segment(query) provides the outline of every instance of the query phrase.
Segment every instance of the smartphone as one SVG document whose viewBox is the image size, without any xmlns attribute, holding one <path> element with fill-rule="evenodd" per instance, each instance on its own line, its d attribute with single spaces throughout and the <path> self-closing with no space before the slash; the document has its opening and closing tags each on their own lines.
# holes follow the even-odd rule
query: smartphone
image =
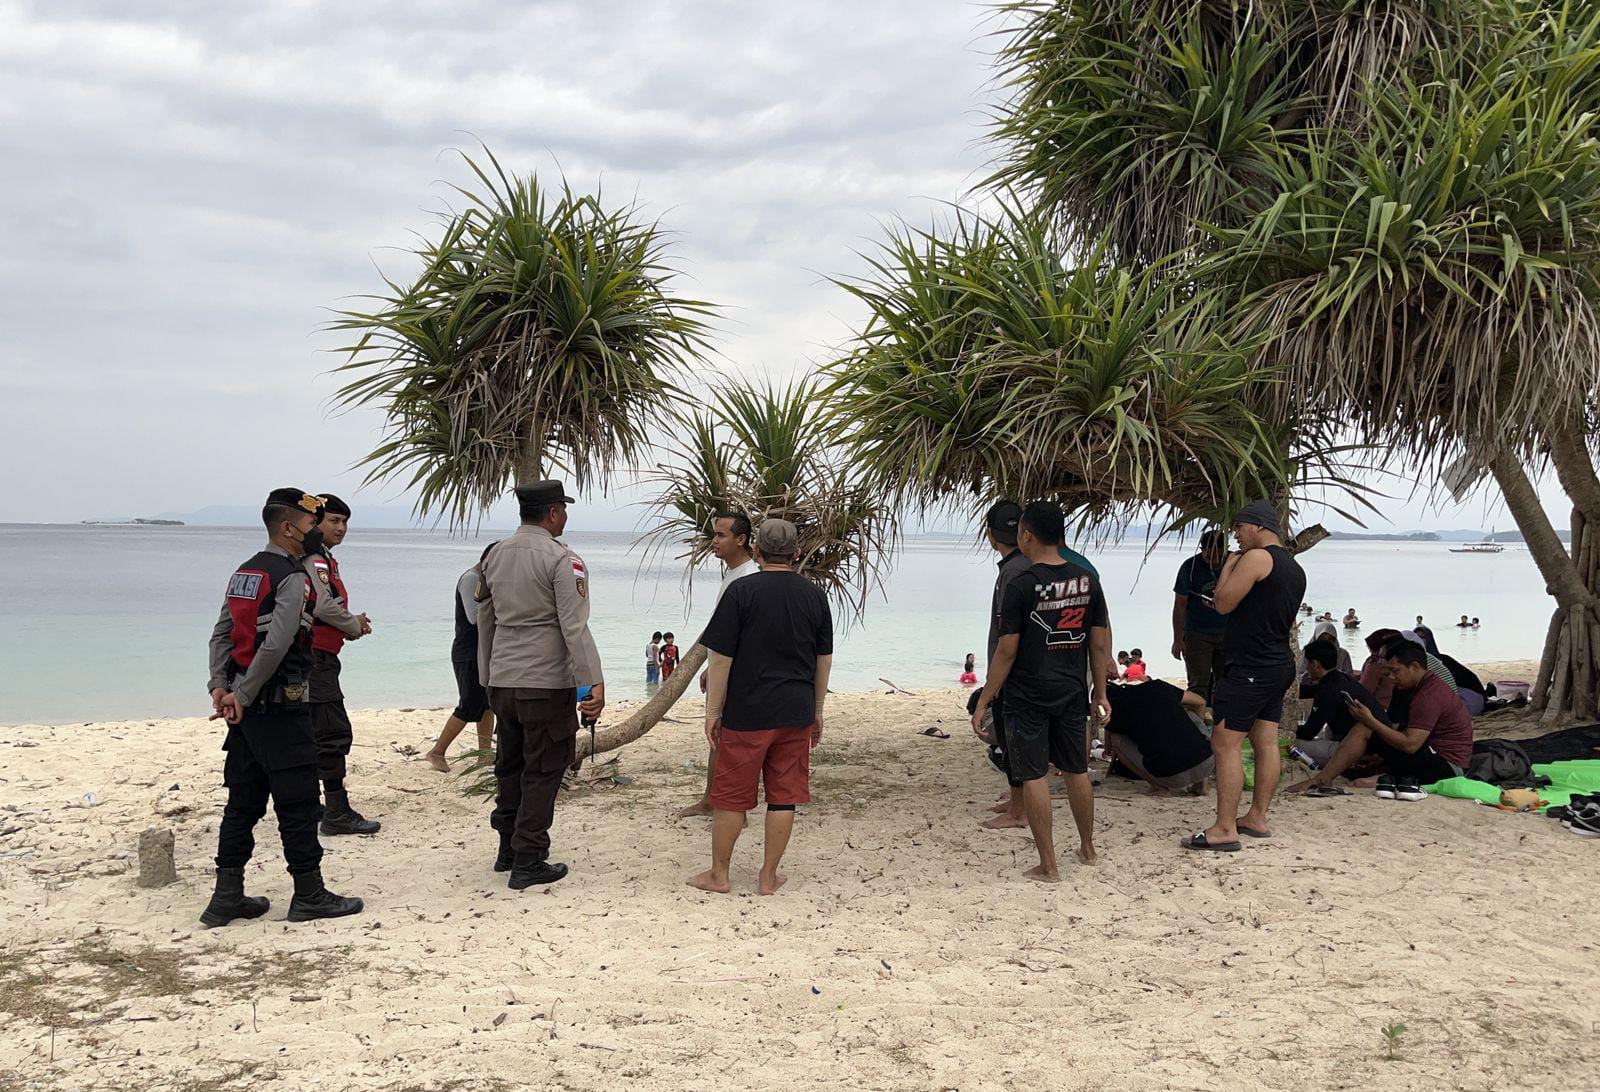
<svg viewBox="0 0 1600 1092">
<path fill-rule="evenodd" d="M 1350 692 L 1342 689 L 1341 694 L 1347 703 L 1354 703 L 1357 701 Z"/>
</svg>

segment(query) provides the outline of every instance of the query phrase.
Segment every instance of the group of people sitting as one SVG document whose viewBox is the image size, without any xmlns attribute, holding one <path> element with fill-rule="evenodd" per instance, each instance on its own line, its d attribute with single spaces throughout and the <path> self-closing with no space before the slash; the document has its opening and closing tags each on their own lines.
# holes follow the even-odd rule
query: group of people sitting
<svg viewBox="0 0 1600 1092">
<path fill-rule="evenodd" d="M 1342 795 L 1336 781 L 1342 774 L 1359 786 L 1372 785 L 1380 798 L 1418 800 L 1426 797 L 1423 786 L 1463 774 L 1472 757 L 1474 707 L 1481 713 L 1485 697 L 1482 684 L 1470 670 L 1430 648 L 1432 633 L 1389 630 L 1378 631 L 1366 639 L 1371 652 L 1358 678 L 1351 675 L 1347 655 L 1333 642 L 1317 636 L 1304 650 L 1306 670 L 1302 685 L 1312 699 L 1312 711 L 1297 731 L 1299 752 L 1313 769 L 1312 775 L 1287 790 L 1321 795 Z"/>
<path fill-rule="evenodd" d="M 1484 709 L 1485 686 L 1469 668 L 1438 652 L 1431 631 L 1378 630 L 1367 638 L 1370 654 L 1358 672 L 1338 641 L 1335 623 L 1319 622 L 1303 654 L 1300 695 L 1311 702 L 1310 713 L 1297 728 L 1296 755 L 1312 769 L 1312 775 L 1287 790 L 1315 795 L 1346 795 L 1337 783 L 1341 776 L 1359 787 L 1373 787 L 1382 799 L 1419 800 L 1427 796 L 1422 787 L 1463 773 L 1473 754 L 1473 718 Z M 1106 731 L 1105 754 L 1111 763 L 1110 773 L 1146 781 L 1152 793 L 1185 792 L 1200 795 L 1214 770 L 1205 695 L 1142 674 L 1125 676 L 1107 689 L 1113 715 Z"/>
</svg>

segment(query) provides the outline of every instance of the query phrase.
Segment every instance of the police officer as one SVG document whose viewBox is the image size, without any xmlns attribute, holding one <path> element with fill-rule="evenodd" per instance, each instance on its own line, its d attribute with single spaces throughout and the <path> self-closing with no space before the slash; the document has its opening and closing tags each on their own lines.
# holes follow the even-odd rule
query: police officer
<svg viewBox="0 0 1600 1092">
<path fill-rule="evenodd" d="M 501 839 L 494 870 L 510 872 L 508 887 L 517 890 L 558 881 L 568 873 L 567 865 L 549 862 L 549 831 L 564 770 L 575 761 L 579 707 L 586 718 L 597 718 L 606 703 L 598 650 L 589 631 L 588 573 L 581 559 L 558 539 L 567 524 L 567 505 L 573 502 L 558 480 L 516 486 L 521 518 L 520 530 L 491 549 L 483 560 L 479 592 L 479 667 L 501 734 L 495 764 L 498 792 L 490 823 Z M 593 686 L 583 705 L 575 707 L 577 686 Z"/>
<path fill-rule="evenodd" d="M 228 795 L 219 829 L 215 893 L 200 918 L 207 927 L 222 926 L 237 918 L 258 918 L 270 908 L 267 898 L 245 896 L 242 873 L 254 849 L 253 828 L 273 800 L 284 854 L 296 890 L 287 917 L 291 922 L 360 913 L 363 901 L 334 894 L 325 888 L 320 869 L 322 853 L 316 830 L 318 807 L 316 756 L 307 691 L 311 666 L 312 616 L 316 595 L 301 559 L 320 545 L 321 502 L 298 488 L 273 489 L 262 511 L 269 544 L 233 572 L 210 644 L 210 690 L 215 718 L 227 721 L 224 774 Z"/>
<path fill-rule="evenodd" d="M 340 652 L 346 639 L 355 640 L 372 631 L 366 614 L 354 615 L 348 610 L 348 593 L 332 550 L 346 538 L 351 509 L 336 495 L 325 494 L 318 497 L 323 506 L 323 544 L 321 550 L 309 552 L 303 560 L 307 573 L 313 577 L 316 602 L 312 635 L 312 664 L 310 680 L 311 717 L 317 750 L 318 775 L 322 783 L 325 806 L 320 828 L 322 835 L 374 834 L 382 827 L 378 821 L 367 819 L 351 807 L 345 786 L 346 760 L 353 742 L 352 726 L 345 708 L 340 681 Z"/>
</svg>

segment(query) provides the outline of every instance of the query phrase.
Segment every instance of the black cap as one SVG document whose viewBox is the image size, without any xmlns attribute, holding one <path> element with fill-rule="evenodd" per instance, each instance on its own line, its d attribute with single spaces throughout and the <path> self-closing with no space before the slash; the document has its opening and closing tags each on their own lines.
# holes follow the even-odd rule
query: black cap
<svg viewBox="0 0 1600 1092">
<path fill-rule="evenodd" d="M 1013 545 L 1017 544 L 1018 526 L 1022 511 L 1019 505 L 1011 501 L 999 501 L 990 507 L 985 517 L 986 526 L 998 541 L 1006 545 Z"/>
<path fill-rule="evenodd" d="M 1233 521 L 1236 525 L 1242 523 L 1257 526 L 1275 534 L 1280 530 L 1278 511 L 1269 501 L 1263 499 L 1251 502 L 1243 507 L 1235 516 Z"/>
<path fill-rule="evenodd" d="M 343 500 L 335 495 L 330 493 L 318 495 L 318 499 L 322 502 L 325 513 L 343 516 L 347 518 L 352 515 L 351 509 Z"/>
<path fill-rule="evenodd" d="M 293 487 L 285 487 L 271 490 L 264 504 L 264 508 L 279 506 L 295 508 L 314 515 L 320 520 L 324 511 L 322 499 L 306 492 L 302 489 Z"/>
<path fill-rule="evenodd" d="M 520 504 L 524 506 L 543 506 L 561 503 L 574 503 L 575 499 L 566 495 L 563 483 L 557 480 L 546 480 L 515 486 L 514 492 Z"/>
</svg>

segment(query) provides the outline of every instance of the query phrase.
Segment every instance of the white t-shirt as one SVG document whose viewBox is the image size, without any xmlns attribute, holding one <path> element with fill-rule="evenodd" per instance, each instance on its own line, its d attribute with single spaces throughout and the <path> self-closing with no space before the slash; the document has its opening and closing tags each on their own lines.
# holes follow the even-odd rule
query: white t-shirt
<svg viewBox="0 0 1600 1092">
<path fill-rule="evenodd" d="M 653 665 L 658 663 L 658 645 L 653 642 L 647 645 L 646 652 L 646 665 Z"/>
<path fill-rule="evenodd" d="M 735 567 L 725 570 L 718 592 L 717 601 L 719 603 L 722 595 L 733 582 L 744 577 L 760 571 L 760 565 L 753 557 Z"/>
<path fill-rule="evenodd" d="M 479 581 L 479 571 L 475 566 L 470 568 L 458 579 L 457 591 L 469 624 L 478 625 L 480 604 L 476 601 L 476 592 Z"/>
</svg>

